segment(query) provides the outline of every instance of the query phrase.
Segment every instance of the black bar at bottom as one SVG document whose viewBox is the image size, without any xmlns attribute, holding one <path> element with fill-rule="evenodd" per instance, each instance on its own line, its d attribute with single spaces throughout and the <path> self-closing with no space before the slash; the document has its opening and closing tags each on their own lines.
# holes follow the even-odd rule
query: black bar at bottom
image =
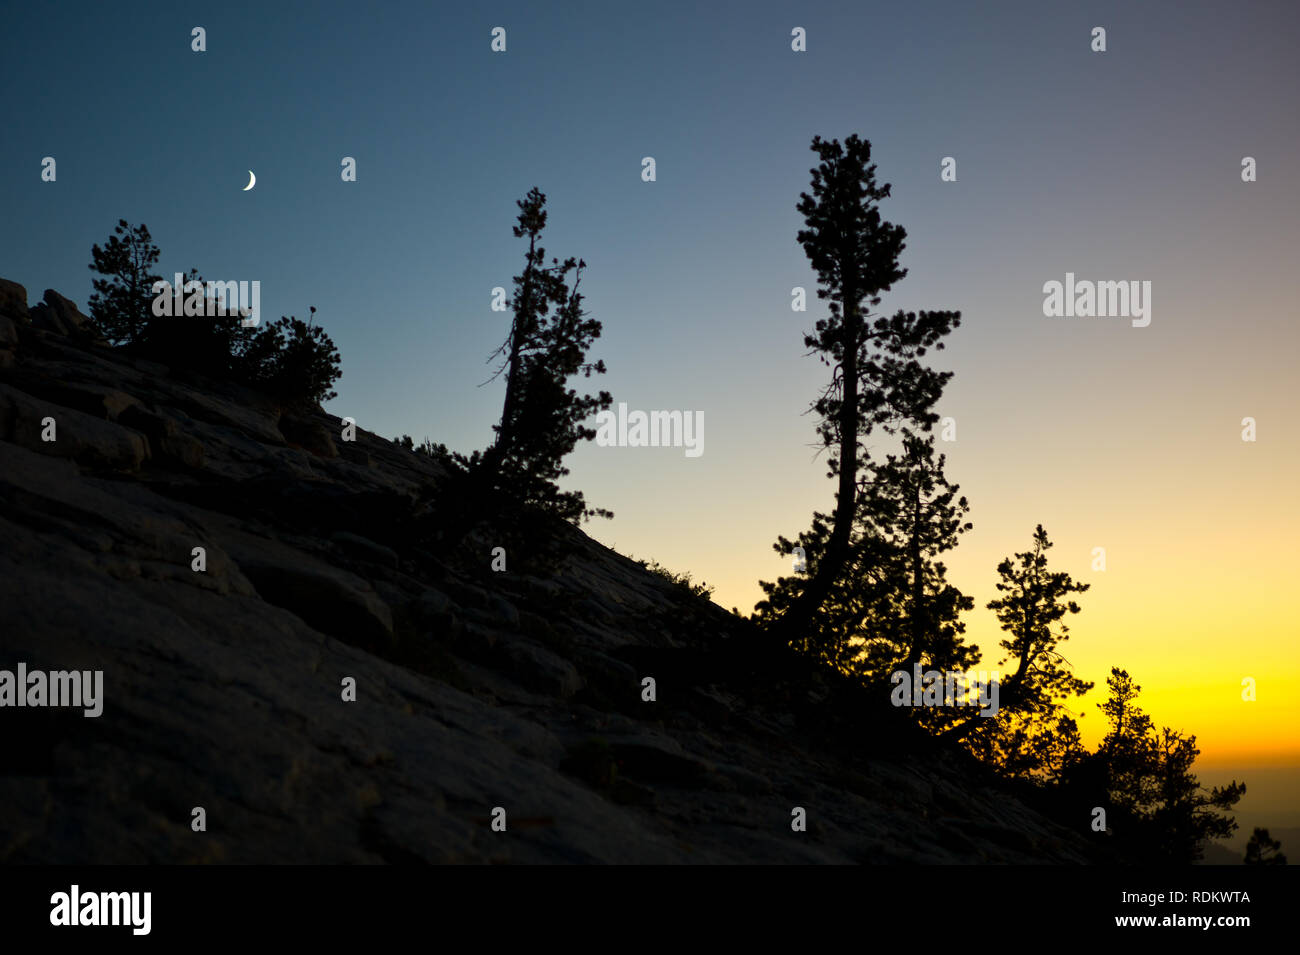
<svg viewBox="0 0 1300 955">
<path fill-rule="evenodd" d="M 465 946 L 515 932 L 542 938 L 585 937 L 599 924 L 625 941 L 714 927 L 739 935 L 788 931 L 819 935 L 829 921 L 848 920 L 850 933 L 875 940 L 894 937 L 1012 941 L 1042 928 L 1062 933 L 1059 937 L 1181 939 L 1193 934 L 1223 942 L 1274 937 L 1295 924 L 1298 881 L 1295 866 L 1144 869 L 1062 867 L 975 867 L 875 868 L 832 871 L 785 867 L 733 867 L 705 873 L 686 868 L 625 867 L 593 873 L 505 871 L 500 867 L 12 867 L 0 869 L 0 928 L 6 941 L 149 944 L 241 942 L 279 940 L 335 946 L 351 938 L 372 944 L 391 935 Z M 71 921 L 114 921 L 117 925 L 71 925 Z"/>
</svg>

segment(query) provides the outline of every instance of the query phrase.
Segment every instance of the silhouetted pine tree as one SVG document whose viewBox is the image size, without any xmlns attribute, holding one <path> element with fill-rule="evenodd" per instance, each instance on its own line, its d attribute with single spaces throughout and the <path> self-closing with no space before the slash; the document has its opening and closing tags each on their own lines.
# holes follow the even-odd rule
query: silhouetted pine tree
<svg viewBox="0 0 1300 955">
<path fill-rule="evenodd" d="M 128 345 L 148 357 L 174 367 L 202 373 L 220 379 L 243 381 L 269 392 L 286 405 L 310 404 L 336 397 L 331 385 L 341 376 L 339 352 L 322 328 L 288 317 L 256 329 L 245 325 L 241 314 L 208 315 L 206 297 L 202 315 L 155 316 L 153 283 L 163 280 L 151 271 L 161 255 L 145 224 L 133 227 L 122 219 L 104 246 L 93 245 L 91 269 L 107 277 L 95 280 L 89 306 L 94 325 L 112 345 Z M 188 298 L 185 288 L 206 287 L 196 268 L 185 275 L 182 299 Z"/>
<path fill-rule="evenodd" d="M 88 306 L 94 326 L 111 345 L 132 344 L 142 336 L 152 315 L 153 284 L 162 278 L 153 272 L 161 251 L 154 245 L 146 224 L 132 227 L 123 218 L 103 247 L 93 244 L 90 269 L 106 277 L 93 279 L 94 294 L 90 297 Z"/>
<path fill-rule="evenodd" d="M 901 454 L 888 455 L 884 463 L 869 467 L 870 480 L 863 487 L 859 510 L 866 535 L 886 544 L 887 585 L 902 605 L 901 630 L 877 642 L 877 669 L 886 670 L 921 663 L 932 669 L 963 669 L 978 658 L 978 648 L 963 646 L 960 613 L 973 608 L 973 601 L 946 581 L 946 567 L 937 557 L 958 545 L 958 536 L 972 528 L 963 518 L 970 506 L 944 474 L 945 455 L 936 455 L 933 436 L 906 433 Z M 893 620 L 868 620 L 876 628 L 892 626 Z M 866 633 L 869 654 L 874 635 Z"/>
<path fill-rule="evenodd" d="M 1041 722 L 1036 733 L 1023 732 L 1023 723 L 1015 728 L 1025 742 L 1012 751 L 1014 758 L 1010 768 L 1013 775 L 1032 774 L 1048 780 L 1060 779 L 1087 757 L 1088 751 L 1084 746 L 1077 721 L 1072 717 L 1063 713 L 1056 718 L 1055 723 Z"/>
<path fill-rule="evenodd" d="M 1096 766 L 1088 775 L 1101 781 L 1103 792 L 1096 796 L 1107 809 L 1108 823 L 1122 852 L 1134 862 L 1190 864 L 1200 860 L 1206 840 L 1229 836 L 1238 826 L 1233 818 L 1222 813 L 1234 806 L 1246 791 L 1245 783 L 1232 782 L 1227 786 L 1203 790 L 1191 769 L 1199 752 L 1193 735 L 1187 737 L 1167 727 L 1159 731 L 1135 702 L 1141 689 L 1123 669 L 1112 668 L 1107 702 L 1098 705 L 1110 722 L 1110 731 L 1088 761 Z"/>
<path fill-rule="evenodd" d="M 269 393 L 287 407 L 306 406 L 334 398 L 333 384 L 341 376 L 340 355 L 330 336 L 319 326 L 314 325 L 315 307 L 310 307 L 312 316 L 307 323 L 292 316 L 265 325 L 247 338 L 235 360 L 239 377 Z"/>
<path fill-rule="evenodd" d="M 815 514 L 807 576 L 783 578 L 758 610 L 776 641 L 799 645 L 820 644 L 816 653 L 836 655 L 820 634 L 826 623 L 817 616 L 854 567 L 860 574 L 865 560 L 874 556 L 872 544 L 855 551 L 855 527 L 859 519 L 859 480 L 868 459 L 860 443 L 878 429 L 891 436 L 903 427 L 927 432 L 937 419 L 932 409 L 951 373 L 933 372 L 919 362 L 929 348 L 943 348 L 941 339 L 960 323 L 959 312 L 899 312 L 889 318 L 869 313 L 892 284 L 907 275 L 897 262 L 906 238 L 903 228 L 883 221 L 876 204 L 891 193 L 889 184 L 878 185 L 870 158 L 870 143 L 853 134 L 843 144 L 814 137 L 812 147 L 822 162 L 812 170 L 812 194 L 802 193 L 797 208 L 808 226 L 797 235 L 818 275 L 818 297 L 828 302 L 829 316 L 816 321 L 815 334 L 805 336 L 805 342 L 832 371 L 831 381 L 813 407 L 819 416 L 818 434 L 829 453 L 829 476 L 837 480 L 836 506 L 831 516 Z"/>
<path fill-rule="evenodd" d="M 133 341 L 143 355 L 168 365 L 199 372 L 217 378 L 242 377 L 240 355 L 253 335 L 253 330 L 243 326 L 243 319 L 239 314 L 188 316 L 184 315 L 154 316 L 151 310 Z M 204 278 L 193 268 L 185 275 L 183 288 L 204 287 Z M 204 310 L 206 314 L 207 302 L 205 297 Z"/>
<path fill-rule="evenodd" d="M 945 456 L 935 454 L 934 437 L 906 432 L 901 453 L 888 455 L 883 462 L 865 461 L 858 491 L 858 513 L 849 545 L 850 561 L 821 606 L 814 612 L 811 627 L 817 638 L 798 644 L 841 669 L 882 681 L 895 670 L 920 662 L 924 669 L 964 670 L 978 658 L 978 647 L 964 645 L 961 613 L 971 609 L 974 602 L 946 581 L 946 567 L 937 557 L 956 546 L 958 535 L 971 527 L 962 520 L 969 506 L 944 473 Z M 811 567 L 824 557 L 831 532 L 828 516 L 817 514 L 812 528 L 798 540 Z M 789 577 L 774 583 L 761 582 L 769 601 L 759 605 L 759 617 L 780 612 L 797 590 Z M 779 553 L 794 554 L 796 544 L 781 537 L 776 547 Z"/>
<path fill-rule="evenodd" d="M 1016 669 L 999 684 L 999 715 L 985 718 L 974 712 L 963 716 L 940 735 L 949 738 L 963 738 L 978 728 L 983 739 L 971 741 L 977 753 L 999 763 L 998 748 L 1006 749 L 1006 734 L 1016 718 L 1036 722 L 1040 730 L 1058 718 L 1061 699 L 1086 693 L 1093 685 L 1074 676 L 1057 646 L 1068 639 L 1068 627 L 1062 619 L 1081 610 L 1070 594 L 1086 592 L 1091 585 L 1075 583 L 1069 573 L 1048 571 L 1046 552 L 1053 546 L 1041 524 L 1036 527 L 1032 549 L 1003 560 L 997 568 L 1001 579 L 995 586 L 1004 595 L 986 606 L 995 611 L 1003 630 L 1011 635 L 999 644 L 1008 653 L 997 665 L 1013 662 Z M 1020 727 L 1022 733 L 1031 738 L 1035 729 Z"/>
<path fill-rule="evenodd" d="M 605 373 L 604 361 L 586 362 L 586 351 L 601 333 L 601 323 L 585 317 L 579 285 L 585 261 L 552 259 L 548 267 L 540 239 L 547 220 L 544 195 L 534 187 L 518 204 L 520 211 L 514 236 L 529 239 L 524 271 L 514 279 L 513 318 L 509 335 L 495 354 L 505 358 L 494 377 L 505 374 L 506 394 L 495 443 L 487 450 L 459 460 L 475 478 L 499 495 L 524 506 L 534 507 L 576 524 L 593 516 L 613 517 L 610 511 L 587 507 L 581 491 L 561 491 L 555 482 L 569 473 L 561 461 L 582 440 L 592 440 L 597 432 L 582 422 L 613 402 L 609 392 L 583 396 L 567 386 L 569 377 Z"/>
<path fill-rule="evenodd" d="M 1105 702 L 1098 704 L 1111 727 L 1099 750 L 1105 764 L 1108 783 L 1118 806 L 1127 811 L 1135 811 L 1138 806 L 1153 802 L 1158 796 L 1155 774 L 1150 770 L 1158 761 L 1155 733 L 1150 717 L 1137 706 L 1136 700 L 1141 690 L 1126 671 L 1113 667 L 1107 681 L 1109 694 Z"/>
<path fill-rule="evenodd" d="M 1252 865 L 1287 865 L 1286 856 L 1280 852 L 1281 842 L 1271 838 L 1268 829 L 1256 827 L 1247 845 L 1243 864 Z"/>
</svg>

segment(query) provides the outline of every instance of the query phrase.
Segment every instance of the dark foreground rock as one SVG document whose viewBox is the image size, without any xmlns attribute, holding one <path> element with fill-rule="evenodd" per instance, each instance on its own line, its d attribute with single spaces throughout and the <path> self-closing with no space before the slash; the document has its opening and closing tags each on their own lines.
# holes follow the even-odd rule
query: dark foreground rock
<svg viewBox="0 0 1300 955">
<path fill-rule="evenodd" d="M 356 428 L 356 441 L 343 441 L 343 421 L 319 410 L 290 417 L 252 392 L 190 378 L 107 349 L 84 332 L 84 316 L 55 292 L 30 311 L 21 285 L 0 285 L 0 484 L 0 668 L 103 670 L 103 715 L 88 719 L 78 710 L 0 708 L 0 862 L 282 862 L 1081 862 L 1090 859 L 1087 842 L 1026 808 L 956 754 L 939 752 L 887 712 L 846 727 L 831 716 L 824 689 L 751 666 L 740 622 L 574 531 L 561 531 L 571 551 L 554 566 L 540 568 L 512 553 L 505 573 L 491 572 L 488 540 L 477 568 L 445 559 L 413 530 L 419 494 L 447 476 L 438 461 Z M 807 810 L 807 832 L 791 831 L 793 808 Z M 656 679 L 657 701 L 642 701 L 644 677 Z M 195 807 L 206 811 L 206 832 L 190 828 Z M 491 827 L 495 807 L 506 810 L 506 832 Z M 355 702 L 343 701 L 345 682 L 355 680 Z M 56 422 L 56 440 L 42 438 L 49 418 Z"/>
</svg>

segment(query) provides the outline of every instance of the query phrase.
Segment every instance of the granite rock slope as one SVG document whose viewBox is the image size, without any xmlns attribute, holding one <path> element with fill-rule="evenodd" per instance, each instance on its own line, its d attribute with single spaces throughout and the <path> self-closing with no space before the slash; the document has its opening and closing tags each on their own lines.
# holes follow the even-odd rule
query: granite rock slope
<svg viewBox="0 0 1300 955">
<path fill-rule="evenodd" d="M 187 376 L 105 347 L 74 304 L 51 290 L 31 309 L 23 286 L 0 280 L 0 668 L 103 670 L 103 713 L 94 719 L 72 709 L 0 708 L 0 860 L 11 863 L 746 862 L 1087 862 L 1087 841 L 1032 811 L 956 754 L 939 751 L 897 719 L 844 725 L 828 699 L 839 690 L 752 662 L 744 622 L 569 528 L 556 528 L 569 553 L 549 567 L 518 560 L 493 573 L 486 539 L 477 563 L 452 560 L 421 540 L 416 514 L 447 473 L 438 460 L 356 428 L 354 441 L 343 441 L 343 421 L 322 411 L 289 414 L 252 391 Z M 807 812 L 807 832 L 790 829 L 794 806 Z M 494 807 L 506 809 L 507 831 L 491 828 Z M 190 828 L 195 807 L 206 811 L 206 832 Z M 656 701 L 641 699 L 645 677 L 655 679 Z M 343 701 L 344 681 L 355 680 L 355 701 Z"/>
</svg>

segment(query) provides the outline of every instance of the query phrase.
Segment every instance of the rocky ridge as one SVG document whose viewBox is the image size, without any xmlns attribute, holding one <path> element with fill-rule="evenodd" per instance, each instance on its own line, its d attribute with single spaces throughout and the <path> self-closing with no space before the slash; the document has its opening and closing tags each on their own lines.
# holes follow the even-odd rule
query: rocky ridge
<svg viewBox="0 0 1300 955">
<path fill-rule="evenodd" d="M 869 733 L 833 724 L 825 684 L 781 679 L 747 665 L 739 620 L 574 530 L 558 529 L 570 552 L 557 566 L 491 572 L 486 541 L 480 568 L 445 560 L 411 530 L 421 495 L 447 477 L 439 462 L 356 427 L 354 442 L 342 440 L 344 422 L 318 409 L 290 414 L 251 390 L 189 376 L 104 346 L 73 302 L 50 290 L 30 309 L 24 287 L 0 279 L 0 668 L 102 669 L 104 714 L 92 720 L 75 711 L 0 708 L 0 860 L 11 863 L 736 862 L 1090 862 L 1087 841 L 1036 813 L 954 754 L 938 752 L 896 720 Z M 807 832 L 791 832 L 791 810 L 807 809 Z M 192 808 L 206 810 L 207 832 L 191 831 Z M 508 831 L 492 831 L 491 812 L 506 808 Z M 656 679 L 657 701 L 641 700 L 645 676 Z M 356 680 L 356 702 L 342 700 L 343 679 Z M 204 548 L 205 570 L 192 570 L 195 547 Z M 42 440 L 53 418 L 57 440 Z"/>
</svg>

